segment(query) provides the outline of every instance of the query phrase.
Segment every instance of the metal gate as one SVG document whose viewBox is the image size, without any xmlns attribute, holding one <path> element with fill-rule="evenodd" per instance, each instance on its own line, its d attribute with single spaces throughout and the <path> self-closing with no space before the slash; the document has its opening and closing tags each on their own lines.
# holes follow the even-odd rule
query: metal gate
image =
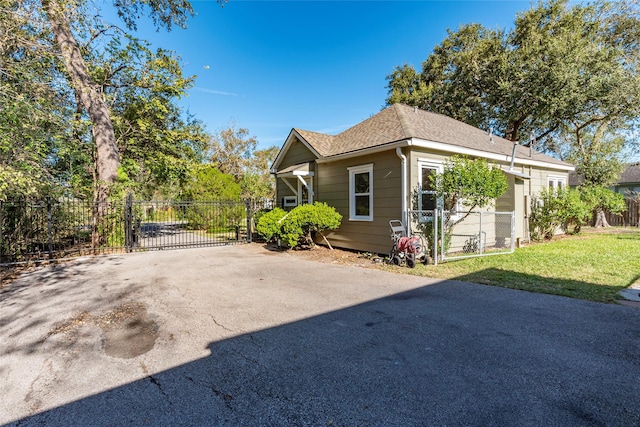
<svg viewBox="0 0 640 427">
<path fill-rule="evenodd" d="M 264 202 L 258 203 L 247 200 L 223 201 L 138 201 L 130 195 L 123 200 L 113 200 L 103 205 L 74 198 L 34 200 L 17 200 L 0 202 L 0 265 L 75 257 L 82 255 L 187 248 L 247 243 L 252 240 L 252 217 L 255 210 L 266 206 Z"/>
<path fill-rule="evenodd" d="M 487 211 L 461 212 L 454 212 L 437 209 L 430 211 L 409 211 L 409 233 L 421 235 L 428 249 L 430 258 L 436 263 L 444 261 L 491 255 L 496 255 L 515 252 L 515 212 L 491 212 Z"/>
</svg>

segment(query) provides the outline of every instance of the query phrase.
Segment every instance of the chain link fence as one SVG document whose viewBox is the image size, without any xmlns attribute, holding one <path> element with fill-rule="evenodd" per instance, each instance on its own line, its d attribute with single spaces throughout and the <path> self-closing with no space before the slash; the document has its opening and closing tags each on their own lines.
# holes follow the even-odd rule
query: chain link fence
<svg viewBox="0 0 640 427">
<path fill-rule="evenodd" d="M 455 212 L 440 210 L 420 210 L 418 211 L 409 211 L 409 234 L 414 235 L 420 235 L 425 243 L 430 260 L 435 263 L 439 262 L 473 257 L 511 253 L 515 250 L 515 212 Z"/>
</svg>

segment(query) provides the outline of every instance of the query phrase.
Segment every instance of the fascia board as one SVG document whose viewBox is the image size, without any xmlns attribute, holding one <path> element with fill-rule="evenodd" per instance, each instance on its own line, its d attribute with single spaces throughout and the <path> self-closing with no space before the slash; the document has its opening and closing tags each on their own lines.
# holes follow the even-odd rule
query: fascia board
<svg viewBox="0 0 640 427">
<path fill-rule="evenodd" d="M 276 177 L 288 177 L 301 176 L 299 177 L 309 176 L 313 177 L 315 172 L 311 171 L 291 171 L 293 172 L 281 173 L 277 173 L 277 172 L 274 174 L 278 176 Z"/>
<path fill-rule="evenodd" d="M 463 147 L 432 141 L 412 138 L 410 145 L 421 148 L 424 148 L 475 157 L 479 157 L 500 162 L 511 162 L 511 155 L 505 155 Z M 515 157 L 515 164 L 540 167 L 566 171 L 574 171 L 576 167 L 569 165 L 562 165 L 525 158 Z"/>
<path fill-rule="evenodd" d="M 311 151 L 314 156 L 319 159 L 321 158 L 320 154 L 314 149 L 309 144 L 295 129 L 292 129 L 289 134 L 284 144 L 278 153 L 270 169 L 272 174 L 275 174 L 284 156 L 296 138 L 303 143 L 304 146 Z"/>
</svg>

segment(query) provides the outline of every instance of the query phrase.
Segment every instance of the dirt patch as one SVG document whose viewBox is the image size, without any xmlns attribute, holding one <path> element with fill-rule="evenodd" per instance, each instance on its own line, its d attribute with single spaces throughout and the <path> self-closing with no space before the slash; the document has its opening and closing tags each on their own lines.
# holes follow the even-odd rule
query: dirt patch
<svg viewBox="0 0 640 427">
<path fill-rule="evenodd" d="M 287 252 L 294 256 L 309 260 L 344 265 L 351 265 L 367 267 L 375 267 L 383 264 L 384 258 L 375 254 L 358 252 L 335 248 L 331 249 L 325 246 L 317 245 L 310 248 L 288 250 Z"/>
<path fill-rule="evenodd" d="M 145 353 L 153 348 L 158 335 L 156 324 L 149 315 L 144 304 L 137 302 L 132 302 L 121 305 L 108 312 L 95 316 L 85 311 L 77 314 L 71 318 L 57 324 L 48 332 L 47 337 L 58 334 L 74 335 L 79 327 L 86 325 L 95 325 L 101 328 L 103 335 L 104 350 L 107 355 L 120 358 L 132 358 Z"/>
</svg>

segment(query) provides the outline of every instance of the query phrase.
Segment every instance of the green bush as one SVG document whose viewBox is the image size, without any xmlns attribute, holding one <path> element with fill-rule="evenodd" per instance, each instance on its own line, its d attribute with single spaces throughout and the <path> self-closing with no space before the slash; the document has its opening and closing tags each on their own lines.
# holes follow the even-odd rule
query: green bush
<svg viewBox="0 0 640 427">
<path fill-rule="evenodd" d="M 561 226 L 565 232 L 569 231 L 570 226 L 573 226 L 573 233 L 576 234 L 580 232 L 582 225 L 586 224 L 591 216 L 591 207 L 585 200 L 581 192 L 573 189 L 566 190 L 561 190 L 557 193 L 560 200 L 559 207 L 559 211 L 558 215 L 561 223 Z"/>
<path fill-rule="evenodd" d="M 271 211 L 272 210 L 267 208 L 263 208 L 258 210 L 253 214 L 253 219 L 255 224 L 257 224 L 262 216 Z"/>
<path fill-rule="evenodd" d="M 584 196 L 580 191 L 572 189 L 563 189 L 553 190 L 543 189 L 538 196 L 532 198 L 530 222 L 531 237 L 535 240 L 551 239 L 555 234 L 556 230 L 561 228 L 565 231 L 569 231 L 569 227 L 573 225 L 574 229 L 573 232 L 578 233 L 580 229 L 590 218 L 592 209 L 592 205 L 585 200 Z"/>
<path fill-rule="evenodd" d="M 256 223 L 256 232 L 264 239 L 268 242 L 270 242 L 279 238 L 280 231 L 282 226 L 281 221 L 287 214 L 287 212 L 280 208 L 277 207 L 272 210 L 265 213 L 260 216 Z"/>
<path fill-rule="evenodd" d="M 531 214 L 529 218 L 531 237 L 535 240 L 551 239 L 560 225 L 561 221 L 558 215 L 559 207 L 560 203 L 556 192 L 544 189 L 536 196 L 532 197 L 531 202 Z"/>
<path fill-rule="evenodd" d="M 277 208 L 261 216 L 256 226 L 256 229 L 259 235 L 268 241 L 279 239 L 282 244 L 291 248 L 302 245 L 314 245 L 314 234 L 321 234 L 325 230 L 332 230 L 338 228 L 340 225 L 342 217 L 335 209 L 322 202 L 317 202 L 312 205 L 302 205 L 298 206 L 288 213 L 281 209 Z"/>
</svg>

